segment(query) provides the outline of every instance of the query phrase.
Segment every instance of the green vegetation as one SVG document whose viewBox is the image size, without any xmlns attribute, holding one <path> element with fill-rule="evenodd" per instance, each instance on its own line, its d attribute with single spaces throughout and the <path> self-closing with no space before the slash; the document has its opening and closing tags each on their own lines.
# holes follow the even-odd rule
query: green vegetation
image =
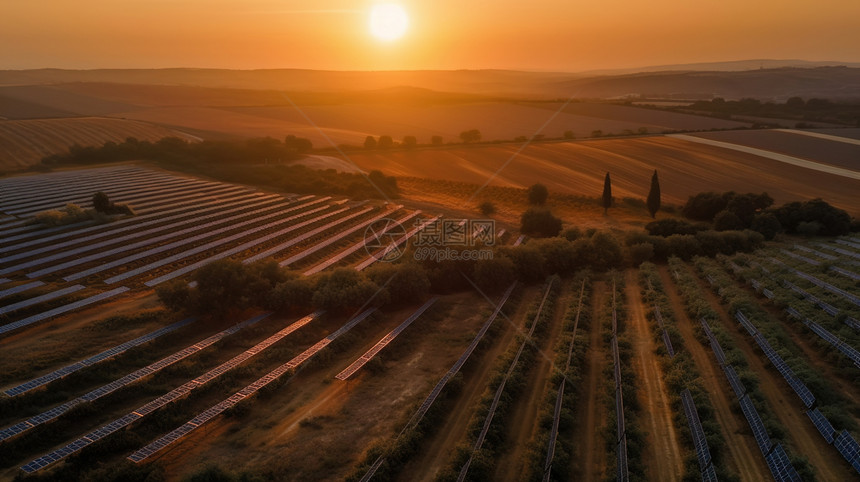
<svg viewBox="0 0 860 482">
<path fill-rule="evenodd" d="M 602 196 L 602 205 L 604 208 L 604 214 L 606 214 L 608 210 L 612 205 L 613 198 L 612 197 L 611 184 L 610 173 L 607 171 L 604 182 L 604 186 Z"/>
<path fill-rule="evenodd" d="M 657 170 L 655 170 L 651 180 L 651 183 L 646 203 L 651 217 L 654 218 L 661 205 L 661 194 Z"/>
<path fill-rule="evenodd" d="M 543 206 L 546 202 L 549 194 L 547 189 L 545 185 L 539 183 L 533 185 L 529 187 L 527 191 L 528 201 L 529 204 L 537 206 Z"/>
<path fill-rule="evenodd" d="M 562 224 L 562 220 L 551 213 L 549 209 L 539 208 L 531 208 L 522 214 L 520 230 L 523 234 L 536 237 L 551 237 L 556 236 L 561 232 Z"/>
<path fill-rule="evenodd" d="M 856 126 L 860 126 L 860 104 L 832 102 L 826 99 L 813 98 L 806 100 L 799 97 L 791 97 L 784 103 L 762 102 L 756 99 L 746 98 L 735 101 L 727 101 L 722 98 L 716 98 L 710 101 L 698 101 L 687 107 L 675 110 L 708 112 L 718 117 L 730 118 L 736 115 L 762 117 L 780 119 L 793 119 L 798 121 L 797 127 L 805 127 L 804 121 L 812 121 L 834 123 Z"/>
</svg>

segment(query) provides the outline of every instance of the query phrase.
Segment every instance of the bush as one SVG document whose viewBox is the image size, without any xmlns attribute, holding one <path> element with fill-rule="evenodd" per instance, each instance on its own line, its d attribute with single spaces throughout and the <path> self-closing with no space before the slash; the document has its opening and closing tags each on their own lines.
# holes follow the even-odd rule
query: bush
<svg viewBox="0 0 860 482">
<path fill-rule="evenodd" d="M 782 226 L 775 214 L 768 212 L 766 213 L 759 213 L 753 217 L 750 228 L 755 231 L 763 235 L 765 239 L 769 241 L 774 239 L 777 234 L 782 231 Z"/>
<path fill-rule="evenodd" d="M 654 259 L 654 246 L 650 243 L 638 243 L 630 246 L 628 253 L 632 266 L 638 266 L 642 263 Z"/>
<path fill-rule="evenodd" d="M 312 296 L 313 303 L 316 307 L 337 312 L 344 312 L 357 309 L 372 301 L 376 305 L 385 304 L 388 300 L 388 293 L 380 288 L 363 274 L 351 268 L 340 268 L 321 277 Z"/>
<path fill-rule="evenodd" d="M 394 264 L 381 262 L 377 263 L 366 271 L 366 276 L 378 286 L 386 286 L 391 301 L 397 303 L 402 302 L 406 303 L 417 302 L 425 298 L 430 290 L 430 281 L 424 269 L 415 263 Z"/>
<path fill-rule="evenodd" d="M 476 284 L 484 291 L 490 293 L 496 293 L 501 291 L 508 287 L 516 278 L 516 268 L 513 261 L 506 257 L 494 257 L 493 259 L 481 260 L 477 261 L 474 267 L 473 278 Z"/>
<path fill-rule="evenodd" d="M 807 202 L 796 202 L 788 203 L 773 211 L 775 215 L 785 230 L 790 233 L 800 233 L 800 224 L 815 222 L 820 225 L 818 234 L 826 236 L 836 236 L 846 234 L 851 230 L 851 219 L 846 211 L 836 208 L 821 199 L 815 199 Z M 813 227 L 807 224 L 803 226 L 805 233 L 811 231 Z"/>
<path fill-rule="evenodd" d="M 525 234 L 536 237 L 548 237 L 557 236 L 560 232 L 562 227 L 562 223 L 561 219 L 554 216 L 549 210 L 543 209 L 531 208 L 521 215 L 521 226 L 520 231 Z"/>
<path fill-rule="evenodd" d="M 800 221 L 795 228 L 795 232 L 800 235 L 810 237 L 818 235 L 822 231 L 823 225 L 816 221 Z"/>
<path fill-rule="evenodd" d="M 294 313 L 312 308 L 311 303 L 314 290 L 314 285 L 312 279 L 296 276 L 281 282 L 277 283 L 269 293 L 264 306 L 272 310 L 284 313 Z"/>
<path fill-rule="evenodd" d="M 679 219 L 667 218 L 648 223 L 645 227 L 649 234 L 659 236 L 667 237 L 676 234 L 681 234 L 692 235 L 706 228 Z"/>
<path fill-rule="evenodd" d="M 538 206 L 542 206 L 546 203 L 548 196 L 548 189 L 542 184 L 537 183 L 529 187 L 527 192 L 528 200 L 529 204 Z"/>
<path fill-rule="evenodd" d="M 745 228 L 741 219 L 734 213 L 727 210 L 723 210 L 714 217 L 714 229 L 718 231 L 737 230 Z"/>
<path fill-rule="evenodd" d="M 479 206 L 479 210 L 483 216 L 489 216 L 496 213 L 496 208 L 493 203 L 489 201 L 484 201 Z"/>
</svg>

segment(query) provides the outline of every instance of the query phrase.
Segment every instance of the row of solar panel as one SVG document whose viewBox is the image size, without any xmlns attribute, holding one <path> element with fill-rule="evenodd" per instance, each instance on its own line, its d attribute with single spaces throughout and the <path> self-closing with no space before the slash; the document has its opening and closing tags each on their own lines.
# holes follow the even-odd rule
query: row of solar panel
<svg viewBox="0 0 860 482">
<path fill-rule="evenodd" d="M 380 259 L 384 259 L 388 254 L 402 246 L 411 237 L 420 231 L 431 225 L 440 219 L 441 215 L 438 215 L 430 219 L 425 220 L 418 226 L 414 227 L 401 237 L 390 244 L 386 248 L 382 248 L 373 254 L 369 256 L 363 261 L 356 265 L 356 270 L 361 271 Z"/>
<path fill-rule="evenodd" d="M 833 246 L 823 243 L 816 243 L 816 245 L 820 246 L 840 254 L 851 258 L 860 259 L 860 257 L 857 253 Z"/>
<path fill-rule="evenodd" d="M 321 315 L 321 312 L 316 312 L 293 323 L 249 349 L 188 382 L 153 400 L 115 421 L 94 431 L 67 445 L 60 450 L 70 449 L 74 445 L 86 440 L 96 440 L 115 432 L 129 425 L 135 421 L 185 396 L 258 354 L 276 342 L 309 323 Z M 38 470 L 78 450 L 74 450 L 60 457 L 59 450 L 43 456 L 22 467 L 27 472 Z M 272 313 L 266 313 L 255 317 L 255 319 L 263 319 Z"/>
<path fill-rule="evenodd" d="M 289 371 L 293 370 L 312 357 L 321 349 L 368 317 L 374 312 L 376 308 L 370 308 L 349 321 L 336 331 L 289 361 L 273 370 L 233 395 L 203 412 L 181 426 L 130 455 L 128 459 L 134 462 L 141 462 L 157 452 L 181 439 L 213 418 L 239 403 L 243 399 L 248 397 Z M 316 313 L 305 318 L 317 317 L 320 313 Z"/>
<path fill-rule="evenodd" d="M 700 470 L 704 471 L 710 465 L 712 460 L 707 441 L 701 422 L 696 409 L 695 403 L 688 389 L 684 389 L 681 393 L 681 398 L 683 409 L 689 425 Z"/>
<path fill-rule="evenodd" d="M 847 430 L 843 430 L 839 435 L 835 437 L 833 444 L 847 462 L 860 474 L 860 446 Z"/>
<path fill-rule="evenodd" d="M 718 362 L 721 366 L 726 364 L 725 355 L 719 343 L 716 339 L 711 330 L 705 318 L 700 318 L 700 322 L 703 328 L 704 333 L 705 333 L 709 340 L 709 342 Z"/>
<path fill-rule="evenodd" d="M 363 239 L 345 249 L 306 270 L 303 274 L 307 276 L 317 273 L 339 262 L 360 250 L 367 247 L 368 243 Z M 416 210 L 395 221 L 388 224 L 375 234 L 383 240 L 382 236 L 398 226 L 402 226 L 411 219 L 421 214 L 421 210 Z"/>
<path fill-rule="evenodd" d="M 91 296 L 87 298 L 54 308 L 44 312 L 30 316 L 26 318 L 0 326 L 0 334 L 4 334 L 43 320 L 105 300 L 129 290 L 127 287 L 120 287 Z"/>
<path fill-rule="evenodd" d="M 94 365 L 114 357 L 136 346 L 152 341 L 161 336 L 176 330 L 196 320 L 196 318 L 187 318 L 106 350 L 86 359 L 80 361 L 63 367 L 45 375 L 35 378 L 5 391 L 6 395 L 11 396 L 16 396 L 27 392 L 56 380 L 60 379 L 85 367 Z"/>
<path fill-rule="evenodd" d="M 771 453 L 765 456 L 766 462 L 774 478 L 778 482 L 801 482 L 801 478 L 794 467 L 790 463 L 788 457 L 781 444 L 776 444 Z"/>
<path fill-rule="evenodd" d="M 0 430 L 0 442 L 40 425 L 56 419 L 75 406 L 85 402 L 92 402 L 113 392 L 154 374 L 204 349 L 250 325 L 254 324 L 259 321 L 262 317 L 256 317 L 233 326 L 172 354 L 149 365 L 93 390 L 79 397 L 10 427 L 6 429 Z"/>
<path fill-rule="evenodd" d="M 761 334 L 757 333 L 753 338 L 773 365 L 779 372 L 799 397 L 806 407 L 809 408 L 814 404 L 815 398 L 806 385 L 795 376 L 792 369 L 788 366 L 779 354 L 775 351 Z"/>
<path fill-rule="evenodd" d="M 799 270 L 794 270 L 795 274 L 811 282 L 817 286 L 836 294 L 842 297 L 855 305 L 860 306 L 860 298 L 842 289 Z"/>
<path fill-rule="evenodd" d="M 350 377 L 380 352 L 384 348 L 417 319 L 438 300 L 438 296 L 429 300 L 393 330 L 380 339 L 376 344 L 346 368 L 334 377 L 340 380 L 346 380 Z"/>
</svg>

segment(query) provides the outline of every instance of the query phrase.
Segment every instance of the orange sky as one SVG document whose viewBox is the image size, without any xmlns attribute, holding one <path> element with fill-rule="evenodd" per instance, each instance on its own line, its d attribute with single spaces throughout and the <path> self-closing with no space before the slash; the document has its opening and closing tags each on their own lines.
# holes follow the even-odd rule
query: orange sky
<svg viewBox="0 0 860 482">
<path fill-rule="evenodd" d="M 557 0 L 387 0 L 405 6 L 412 22 L 406 37 L 391 43 L 378 42 L 368 34 L 367 15 L 374 0 L 74 0 L 3 0 L 0 9 L 0 70 L 49 67 L 69 68 L 196 67 L 229 68 L 297 68 L 351 70 L 498 68 L 568 71 L 759 58 L 860 61 L 860 0 L 613 0 L 591 1 Z"/>
</svg>

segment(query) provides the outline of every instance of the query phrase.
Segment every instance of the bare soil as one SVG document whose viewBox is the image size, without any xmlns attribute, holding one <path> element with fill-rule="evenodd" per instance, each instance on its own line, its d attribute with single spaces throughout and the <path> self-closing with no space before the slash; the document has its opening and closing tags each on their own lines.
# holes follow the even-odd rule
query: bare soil
<svg viewBox="0 0 860 482">
<path fill-rule="evenodd" d="M 600 390 L 603 371 L 609 362 L 607 355 L 608 351 L 602 340 L 600 325 L 606 321 L 600 319 L 601 308 L 607 295 L 606 282 L 598 281 L 593 284 L 591 328 L 590 326 L 590 343 L 586 362 L 585 377 L 580 385 L 585 389 L 581 399 L 585 402 L 576 410 L 576 441 L 571 459 L 574 480 L 601 480 L 605 475 L 607 463 L 607 455 L 603 435 L 608 414 L 603 400 L 603 395 Z"/>
<path fill-rule="evenodd" d="M 699 370 L 704 387 L 710 396 L 710 400 L 714 408 L 716 418 L 726 442 L 727 453 L 724 459 L 727 463 L 730 471 L 737 474 L 742 481 L 756 482 L 769 479 L 770 473 L 763 458 L 759 456 L 759 450 L 754 438 L 749 432 L 747 424 L 742 415 L 732 411 L 731 407 L 734 400 L 734 394 L 729 387 L 724 375 L 715 358 L 708 348 L 702 346 L 695 335 L 694 324 L 699 322 L 686 316 L 683 303 L 674 287 L 674 282 L 665 266 L 657 266 L 662 282 L 676 318 L 676 326 L 684 340 L 685 347 L 690 354 Z"/>
<path fill-rule="evenodd" d="M 642 410 L 641 414 L 646 432 L 646 443 L 643 455 L 645 470 L 649 480 L 680 480 L 683 475 L 683 455 L 672 419 L 673 413 L 656 349 L 640 294 L 635 270 L 628 270 L 625 275 L 625 288 L 630 326 L 635 335 L 633 344 L 634 354 L 632 361 L 640 389 L 637 391 Z"/>
</svg>

